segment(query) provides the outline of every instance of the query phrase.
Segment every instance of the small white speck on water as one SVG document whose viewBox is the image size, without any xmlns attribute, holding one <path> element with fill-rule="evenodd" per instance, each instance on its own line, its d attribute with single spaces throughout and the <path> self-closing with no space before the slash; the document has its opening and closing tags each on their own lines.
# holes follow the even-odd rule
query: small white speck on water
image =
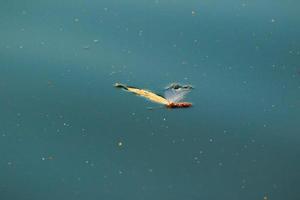
<svg viewBox="0 0 300 200">
<path fill-rule="evenodd" d="M 123 144 L 120 140 L 117 144 L 119 147 L 123 146 Z"/>
<path fill-rule="evenodd" d="M 141 36 L 143 35 L 143 30 L 139 30 L 138 35 Z"/>
<path fill-rule="evenodd" d="M 183 60 L 181 64 L 183 65 L 187 65 L 188 63 L 188 61 Z"/>
<path fill-rule="evenodd" d="M 86 45 L 82 47 L 83 49 L 88 50 L 90 49 L 90 46 L 88 45 Z"/>
<path fill-rule="evenodd" d="M 74 21 L 75 23 L 79 22 L 79 18 L 75 18 Z"/>
<path fill-rule="evenodd" d="M 93 41 L 94 43 L 98 43 L 100 41 L 98 39 L 94 39 Z"/>
<path fill-rule="evenodd" d="M 211 138 L 210 137 L 209 142 L 213 142 L 213 139 Z"/>
</svg>

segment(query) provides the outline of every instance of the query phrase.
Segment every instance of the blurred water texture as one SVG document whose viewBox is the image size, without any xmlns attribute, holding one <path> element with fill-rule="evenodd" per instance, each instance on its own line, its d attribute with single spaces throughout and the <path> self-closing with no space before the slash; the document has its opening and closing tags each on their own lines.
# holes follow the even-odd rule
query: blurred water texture
<svg viewBox="0 0 300 200">
<path fill-rule="evenodd" d="M 158 199 L 187 200 L 206 199 L 251 200 L 255 199 L 286 200 L 300 200 L 299 186 L 300 182 L 300 138 L 299 134 L 300 102 L 300 37 L 300 2 L 295 0 L 267 0 L 263 1 L 231 0 L 225 1 L 133 0 L 119 1 L 111 0 L 85 1 L 81 0 L 41 1 L 33 0 L 23 1 L 12 0 L 1 2 L 0 13 L 0 152 L 0 199 L 7 200 L 70 199 L 147 200 Z M 195 89 L 186 99 L 194 103 L 194 108 L 173 110 L 163 109 L 148 111 L 147 107 L 156 105 L 113 88 L 115 81 L 162 93 L 164 86 L 172 82 L 195 85 Z"/>
</svg>

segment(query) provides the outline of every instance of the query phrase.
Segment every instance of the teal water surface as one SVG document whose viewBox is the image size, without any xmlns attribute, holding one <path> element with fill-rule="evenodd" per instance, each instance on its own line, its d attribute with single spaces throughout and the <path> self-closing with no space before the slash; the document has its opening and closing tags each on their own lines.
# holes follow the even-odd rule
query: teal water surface
<svg viewBox="0 0 300 200">
<path fill-rule="evenodd" d="M 177 0 L 99 0 L 23 1 L 1 1 L 0 19 L 0 200 L 64 200 L 69 199 L 76 200 L 161 200 L 295 200 L 300 199 L 300 130 L 299 126 L 300 112 L 300 2 L 295 0 L 280 1 L 276 0 L 253 1 L 241 0 L 215 1 Z M 173 82 L 192 84 L 195 88 L 186 99 L 195 105 L 190 109 L 146 109 L 157 105 L 112 87 L 115 81 L 151 90 L 161 94 L 166 85 Z"/>
</svg>

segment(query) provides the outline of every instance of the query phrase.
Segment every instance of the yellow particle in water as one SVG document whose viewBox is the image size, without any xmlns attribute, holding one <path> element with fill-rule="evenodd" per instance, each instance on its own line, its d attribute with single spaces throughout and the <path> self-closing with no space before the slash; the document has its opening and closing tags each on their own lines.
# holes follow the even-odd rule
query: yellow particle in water
<svg viewBox="0 0 300 200">
<path fill-rule="evenodd" d="M 52 156 L 48 156 L 47 159 L 49 160 L 53 160 L 55 158 Z"/>
</svg>

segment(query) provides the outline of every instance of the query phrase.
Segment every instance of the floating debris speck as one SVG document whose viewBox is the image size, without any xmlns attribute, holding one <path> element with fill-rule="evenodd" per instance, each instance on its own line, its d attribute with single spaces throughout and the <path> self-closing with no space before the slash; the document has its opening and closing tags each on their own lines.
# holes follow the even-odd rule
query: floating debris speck
<svg viewBox="0 0 300 200">
<path fill-rule="evenodd" d="M 119 147 L 123 146 L 123 144 L 120 140 L 117 144 Z"/>
</svg>

